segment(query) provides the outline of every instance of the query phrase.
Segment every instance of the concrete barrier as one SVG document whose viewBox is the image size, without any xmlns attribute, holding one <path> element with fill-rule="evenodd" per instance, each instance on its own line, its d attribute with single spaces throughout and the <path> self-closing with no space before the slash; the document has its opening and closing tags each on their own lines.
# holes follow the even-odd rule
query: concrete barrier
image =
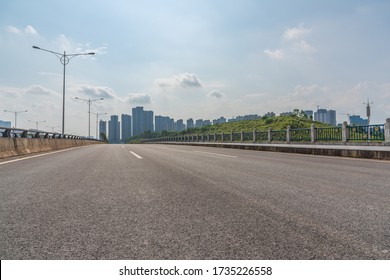
<svg viewBox="0 0 390 280">
<path fill-rule="evenodd" d="M 15 156 L 19 156 L 50 151 L 58 150 L 80 146 L 83 146 L 93 144 L 100 144 L 101 142 L 96 141 L 92 140 L 76 139 L 56 139 L 34 138 L 11 138 L 5 137 L 0 139 L 0 158 L 5 158 Z"/>
</svg>

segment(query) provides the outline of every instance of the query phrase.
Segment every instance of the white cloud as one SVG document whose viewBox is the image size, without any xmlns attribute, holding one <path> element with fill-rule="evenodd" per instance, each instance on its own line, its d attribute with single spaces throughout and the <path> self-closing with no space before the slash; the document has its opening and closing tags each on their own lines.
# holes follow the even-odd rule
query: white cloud
<svg viewBox="0 0 390 280">
<path fill-rule="evenodd" d="M 38 35 L 38 33 L 31 25 L 27 25 L 24 31 L 26 33 L 24 34 L 34 35 L 34 36 Z"/>
<path fill-rule="evenodd" d="M 311 29 L 305 28 L 301 25 L 302 26 L 292 28 L 288 28 L 283 34 L 283 38 L 288 41 L 291 41 L 298 40 L 304 37 L 311 32 Z"/>
<path fill-rule="evenodd" d="M 219 99 L 225 97 L 225 94 L 222 92 L 218 90 L 214 90 L 210 92 L 209 92 L 208 96 L 214 98 Z"/>
<path fill-rule="evenodd" d="M 91 85 L 81 85 L 78 91 L 90 97 L 97 98 L 111 99 L 115 99 L 117 98 L 115 93 L 112 89 L 108 87 L 104 87 Z"/>
<path fill-rule="evenodd" d="M 286 56 L 285 55 L 284 51 L 279 49 L 275 50 L 271 51 L 273 50 L 266 49 L 264 52 L 266 55 L 273 59 L 281 60 L 282 59 Z"/>
<path fill-rule="evenodd" d="M 27 25 L 23 30 L 14 26 L 7 26 L 6 29 L 7 32 L 20 35 L 20 34 L 24 34 L 29 35 L 38 36 L 38 33 L 34 27 L 30 25 Z"/>
<path fill-rule="evenodd" d="M 184 73 L 176 75 L 175 75 L 171 78 L 163 78 L 157 79 L 153 82 L 157 85 L 161 87 L 179 87 L 188 88 L 197 87 L 201 87 L 203 86 L 201 81 L 197 75 L 192 73 Z"/>
<path fill-rule="evenodd" d="M 293 47 L 294 47 L 295 50 L 311 53 L 309 52 L 316 52 L 316 49 L 304 40 L 299 41 L 301 42 L 294 43 Z"/>
<path fill-rule="evenodd" d="M 71 51 L 73 49 L 71 41 L 65 36 L 67 35 L 62 34 L 58 36 L 54 43 L 57 45 L 58 45 L 60 50 Z"/>
<path fill-rule="evenodd" d="M 90 43 L 86 43 L 84 44 L 81 43 L 77 44 L 77 49 L 76 47 L 75 52 L 80 53 L 88 53 L 92 52 L 96 54 L 103 54 L 107 53 L 107 45 L 101 46 L 103 47 L 98 47 L 96 48 L 92 47 Z"/>
<path fill-rule="evenodd" d="M 282 35 L 282 38 L 287 41 L 282 49 L 271 50 L 267 49 L 263 52 L 268 56 L 273 59 L 281 60 L 285 58 L 286 56 L 291 57 L 293 51 L 296 51 L 304 53 L 312 53 L 317 51 L 315 47 L 308 43 L 304 38 L 310 33 L 312 29 L 306 28 L 301 25 L 299 27 L 287 28 Z"/>
<path fill-rule="evenodd" d="M 56 92 L 46 88 L 40 85 L 32 85 L 30 86 L 23 91 L 27 94 L 42 95 L 59 95 Z"/>
<path fill-rule="evenodd" d="M 126 99 L 128 103 L 132 103 L 130 104 L 135 105 L 150 104 L 151 102 L 151 98 L 149 95 L 141 93 L 132 93 L 128 95 Z"/>
<path fill-rule="evenodd" d="M 21 34 L 21 30 L 16 27 L 12 26 L 7 26 L 6 28 L 7 32 L 15 34 Z"/>
</svg>

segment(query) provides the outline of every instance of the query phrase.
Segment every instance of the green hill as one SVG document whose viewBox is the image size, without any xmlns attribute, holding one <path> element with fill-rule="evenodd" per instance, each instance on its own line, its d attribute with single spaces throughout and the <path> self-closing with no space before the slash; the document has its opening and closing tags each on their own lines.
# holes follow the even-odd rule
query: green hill
<svg viewBox="0 0 390 280">
<path fill-rule="evenodd" d="M 313 122 L 318 127 L 330 127 L 328 124 L 312 121 L 303 116 L 295 115 L 289 116 L 265 117 L 260 119 L 232 122 L 227 122 L 227 123 L 204 126 L 200 128 L 192 128 L 179 132 L 170 131 L 154 132 L 147 131 L 141 135 L 130 138 L 130 143 L 137 143 L 145 139 L 150 139 L 170 136 L 196 134 L 204 134 L 223 133 L 227 134 L 233 132 L 252 132 L 253 130 L 260 131 L 267 131 L 269 127 L 273 130 L 285 130 L 289 124 L 292 129 L 305 128 L 310 128 Z"/>
<path fill-rule="evenodd" d="M 187 129 L 179 134 L 194 134 L 217 133 L 222 133 L 239 132 L 243 131 L 246 132 L 250 132 L 254 130 L 259 131 L 266 131 L 270 127 L 274 130 L 282 130 L 286 129 L 289 124 L 292 129 L 305 128 L 310 128 L 313 121 L 310 120 L 304 117 L 301 117 L 294 115 L 290 116 L 282 116 L 265 118 L 254 120 L 241 121 L 235 122 L 231 122 L 206 126 L 199 128 Z M 318 122 L 314 122 L 317 127 L 329 127 L 329 125 L 322 123 Z"/>
</svg>

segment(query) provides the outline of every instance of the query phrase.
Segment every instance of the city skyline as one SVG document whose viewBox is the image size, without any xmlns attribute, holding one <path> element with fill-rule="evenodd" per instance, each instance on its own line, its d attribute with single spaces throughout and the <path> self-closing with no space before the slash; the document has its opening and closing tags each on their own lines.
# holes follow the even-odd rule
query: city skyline
<svg viewBox="0 0 390 280">
<path fill-rule="evenodd" d="M 175 119 L 169 116 L 154 115 L 154 112 L 145 110 L 142 106 L 138 106 L 132 109 L 132 115 L 122 114 L 120 122 L 118 115 L 111 115 L 108 124 L 109 129 L 107 132 L 107 122 L 101 119 L 99 122 L 99 134 L 104 133 L 107 137 L 110 143 L 124 143 L 134 136 L 138 136 L 148 131 L 153 132 L 174 131 L 179 132 L 191 128 L 199 128 L 203 126 L 212 125 L 221 123 L 242 121 L 243 120 L 252 120 L 259 119 L 263 117 L 274 117 L 277 115 L 273 112 L 268 112 L 264 115 L 250 114 L 228 119 L 223 116 L 212 120 L 206 119 L 196 119 L 190 118 L 186 120 L 180 119 L 175 120 Z M 333 126 L 341 126 L 341 123 L 338 123 L 336 117 L 336 110 L 330 109 L 317 108 L 317 111 L 307 110 L 302 110 L 306 115 L 307 118 L 314 121 L 326 123 Z M 348 121 L 350 125 L 368 125 L 368 120 L 360 117 L 360 115 L 356 115 L 348 114 Z M 278 115 L 283 116 L 293 115 L 296 109 L 289 112 L 283 112 Z"/>
<path fill-rule="evenodd" d="M 388 33 L 390 6 L 389 1 L 333 1 L 310 3 L 306 1 L 257 1 L 253 0 L 235 1 L 115 1 L 100 1 L 92 5 L 89 1 L 77 2 L 77 11 L 72 8 L 76 3 L 72 0 L 64 8 L 61 3 L 45 2 L 30 3 L 25 1 L 16 0 L 0 2 L 0 58 L 4 66 L 0 71 L 0 120 L 12 121 L 12 115 L 3 111 L 29 110 L 18 118 L 18 126 L 29 129 L 32 125 L 27 120 L 46 120 L 49 127 L 56 127 L 61 124 L 62 91 L 62 65 L 55 56 L 44 55 L 31 49 L 33 45 L 59 52 L 95 52 L 95 57 L 78 57 L 67 66 L 66 94 L 65 133 L 87 135 L 88 115 L 85 105 L 75 101 L 73 97 L 87 98 L 105 98 L 101 103 L 92 105 L 91 112 L 112 115 L 130 114 L 129 107 L 144 106 L 160 115 L 180 119 L 211 119 L 249 114 L 263 115 L 270 111 L 283 112 L 295 109 L 315 110 L 316 106 L 336 109 L 338 122 L 348 119 L 347 114 L 365 116 L 365 103 L 368 97 L 372 103 L 371 123 L 383 123 L 390 115 L 390 80 L 387 74 L 390 64 L 387 47 L 390 43 Z"/>
</svg>

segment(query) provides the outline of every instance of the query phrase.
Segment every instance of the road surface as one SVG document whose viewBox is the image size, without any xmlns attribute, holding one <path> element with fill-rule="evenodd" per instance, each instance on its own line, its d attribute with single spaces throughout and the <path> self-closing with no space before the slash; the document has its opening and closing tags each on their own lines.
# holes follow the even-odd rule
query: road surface
<svg viewBox="0 0 390 280">
<path fill-rule="evenodd" d="M 380 161 L 202 147 L 159 145 L 93 145 L 15 161 L 3 160 L 0 165 L 0 259 L 390 259 L 390 161 Z"/>
</svg>

